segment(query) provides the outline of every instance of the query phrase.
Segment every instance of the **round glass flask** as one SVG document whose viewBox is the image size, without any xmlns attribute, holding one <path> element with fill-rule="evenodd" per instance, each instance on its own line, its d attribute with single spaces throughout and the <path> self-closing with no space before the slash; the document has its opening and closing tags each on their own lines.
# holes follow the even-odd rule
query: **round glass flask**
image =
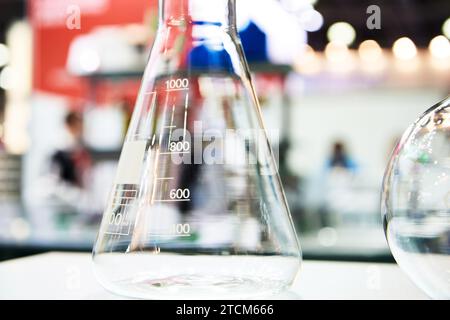
<svg viewBox="0 0 450 320">
<path fill-rule="evenodd" d="M 289 286 L 297 275 L 301 262 L 301 252 L 278 173 L 274 155 L 262 120 L 258 102 L 236 28 L 234 0 L 160 0 L 158 33 L 147 65 L 131 122 L 124 144 L 112 190 L 93 251 L 94 270 L 98 279 L 110 291 L 123 295 L 142 298 L 233 298 L 272 294 Z"/>
<path fill-rule="evenodd" d="M 396 147 L 386 171 L 383 185 L 382 202 L 382 215 L 387 239 L 391 250 L 398 264 L 416 284 L 432 298 L 441 299 L 450 299 L 450 293 L 450 115 L 450 97 L 424 113 L 405 133 Z"/>
</svg>

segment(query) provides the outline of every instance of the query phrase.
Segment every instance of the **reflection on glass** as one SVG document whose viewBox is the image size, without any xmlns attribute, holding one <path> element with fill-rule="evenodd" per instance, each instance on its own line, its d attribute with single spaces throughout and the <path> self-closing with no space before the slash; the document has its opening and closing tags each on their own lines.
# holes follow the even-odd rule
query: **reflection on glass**
<svg viewBox="0 0 450 320">
<path fill-rule="evenodd" d="M 450 298 L 450 164 L 450 98 L 447 99 L 428 110 L 407 131 L 396 148 L 386 172 L 383 192 L 382 211 L 386 234 L 392 252 L 398 263 L 419 287 L 432 297 L 446 299 Z"/>
</svg>

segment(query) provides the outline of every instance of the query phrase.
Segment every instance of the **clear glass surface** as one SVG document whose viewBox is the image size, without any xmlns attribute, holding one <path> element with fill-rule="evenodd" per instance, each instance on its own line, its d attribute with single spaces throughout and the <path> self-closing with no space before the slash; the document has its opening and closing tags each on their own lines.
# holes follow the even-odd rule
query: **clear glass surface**
<svg viewBox="0 0 450 320">
<path fill-rule="evenodd" d="M 438 299 L 450 299 L 450 158 L 450 97 L 426 111 L 408 130 L 395 149 L 386 172 L 383 186 L 382 205 L 383 221 L 388 242 L 395 259 L 403 270 L 409 275 L 411 279 L 431 297 Z"/>
<path fill-rule="evenodd" d="M 274 156 L 262 120 L 258 102 L 235 25 L 235 4 L 233 0 L 160 0 L 159 31 L 151 53 L 121 156 L 115 181 L 93 252 L 94 269 L 100 282 L 111 291 L 128 296 L 144 298 L 232 298 L 271 294 L 288 287 L 297 275 L 301 261 L 301 252 L 280 181 Z"/>
</svg>

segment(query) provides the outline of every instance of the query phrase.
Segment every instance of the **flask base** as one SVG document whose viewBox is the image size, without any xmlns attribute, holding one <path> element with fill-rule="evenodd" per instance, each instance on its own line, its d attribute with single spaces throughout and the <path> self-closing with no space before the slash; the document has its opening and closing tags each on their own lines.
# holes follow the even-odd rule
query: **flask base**
<svg viewBox="0 0 450 320">
<path fill-rule="evenodd" d="M 272 296 L 288 288 L 288 284 L 278 281 L 269 281 L 265 279 L 228 277 L 207 277 L 199 275 L 181 275 L 160 279 L 128 279 L 114 284 L 109 290 L 120 295 L 137 298 L 148 299 L 225 299 L 248 298 L 263 296 Z"/>
<path fill-rule="evenodd" d="M 170 255 L 157 257 L 144 255 L 133 256 L 128 262 L 134 266 L 149 266 L 148 271 L 134 272 L 122 277 L 112 276 L 111 272 L 105 273 L 100 264 L 96 266 L 96 273 L 99 280 L 105 288 L 114 293 L 129 297 L 148 299 L 234 299 L 273 296 L 290 287 L 300 264 L 298 258 L 293 257 L 215 256 L 174 256 Z M 120 266 L 116 264 L 116 270 L 121 270 Z M 110 254 L 109 258 L 113 258 L 114 254 Z"/>
</svg>

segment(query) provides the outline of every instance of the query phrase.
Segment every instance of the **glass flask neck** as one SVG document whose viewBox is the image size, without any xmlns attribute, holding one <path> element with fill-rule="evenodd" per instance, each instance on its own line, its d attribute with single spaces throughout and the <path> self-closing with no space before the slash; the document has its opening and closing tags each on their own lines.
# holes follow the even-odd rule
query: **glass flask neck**
<svg viewBox="0 0 450 320">
<path fill-rule="evenodd" d="M 226 29 L 235 29 L 236 23 L 236 5 L 235 0 L 159 0 L 159 22 L 160 26 L 180 26 L 188 24 L 203 25 L 213 25 L 222 27 Z"/>
</svg>

